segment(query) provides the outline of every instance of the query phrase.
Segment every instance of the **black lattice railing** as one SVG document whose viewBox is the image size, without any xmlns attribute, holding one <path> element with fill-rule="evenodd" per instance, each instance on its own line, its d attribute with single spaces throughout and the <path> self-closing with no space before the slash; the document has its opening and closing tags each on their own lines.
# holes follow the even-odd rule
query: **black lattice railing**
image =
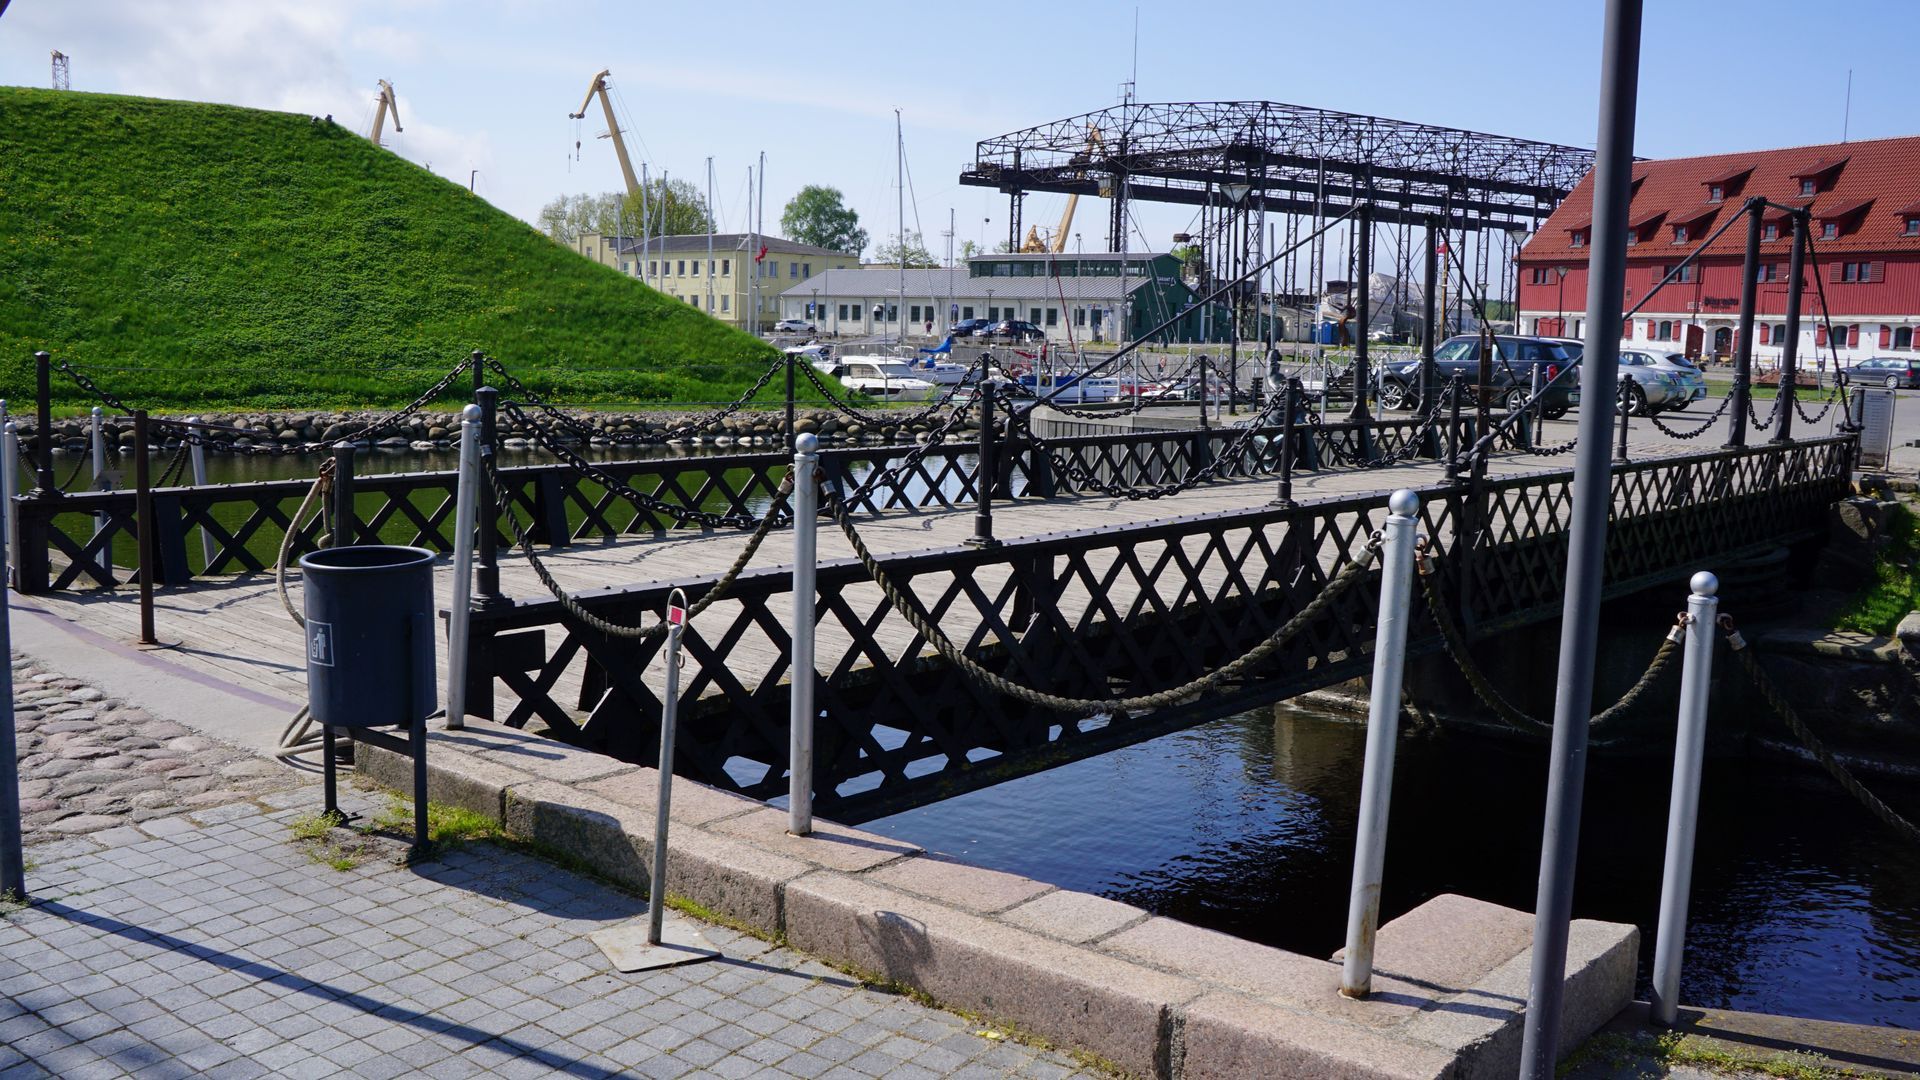
<svg viewBox="0 0 1920 1080">
<path fill-rule="evenodd" d="M 1352 560 L 1385 518 L 1386 491 L 1362 496 L 1006 541 L 994 549 L 962 548 L 885 556 L 883 567 L 972 657 L 1019 682 L 1063 696 L 1108 697 L 1158 690 L 1205 674 L 1264 639 Z M 1368 663 L 1378 578 L 1351 590 L 1283 649 L 1251 685 L 1228 686 L 1154 715 L 1085 718 L 1055 713 L 987 692 L 929 652 L 855 563 L 843 559 L 818 569 L 816 787 L 818 811 L 840 820 L 863 820 L 1156 735 L 1238 706 L 1289 696 L 1361 674 Z M 1839 438 L 1640 462 L 1615 468 L 1607 569 L 1609 595 L 1628 593 L 1762 546 L 1820 534 L 1827 506 L 1844 494 L 1851 439 Z M 541 716 L 561 737 L 631 761 L 650 764 L 661 715 L 658 680 L 645 674 L 659 646 L 607 638 L 577 625 L 552 601 L 528 601 L 474 616 L 471 708 L 517 726 Z M 684 634 L 690 662 L 676 771 L 763 799 L 786 791 L 790 570 L 750 570 Z M 1555 472 L 1422 491 L 1422 530 L 1434 541 L 1447 595 L 1464 599 L 1468 624 L 1480 632 L 1549 618 L 1560 610 L 1572 474 Z M 707 577 L 594 595 L 582 602 L 601 616 L 633 624 L 656 616 L 675 587 L 697 600 L 715 581 Z M 1416 619 L 1412 648 L 1437 649 L 1427 621 Z M 1115 458 L 1112 469 L 1149 466 Z"/>
</svg>

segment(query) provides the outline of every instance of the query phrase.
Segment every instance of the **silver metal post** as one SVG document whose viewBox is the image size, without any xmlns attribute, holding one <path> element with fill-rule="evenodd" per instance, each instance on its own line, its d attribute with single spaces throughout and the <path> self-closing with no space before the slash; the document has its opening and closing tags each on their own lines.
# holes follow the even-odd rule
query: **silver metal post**
<svg viewBox="0 0 1920 1080">
<path fill-rule="evenodd" d="M 680 644 L 684 626 L 687 603 L 683 591 L 676 589 L 670 594 L 665 659 L 666 665 L 658 767 L 658 796 L 650 875 L 647 944 L 654 947 L 661 943 L 666 899 L 667 848 L 675 733 L 679 700 Z"/>
<path fill-rule="evenodd" d="M 206 451 L 203 437 L 200 431 L 201 417 L 192 415 L 186 419 L 189 426 L 189 454 L 194 486 L 201 487 L 207 485 Z M 217 548 L 214 537 L 204 525 L 201 529 L 201 542 L 203 550 L 203 565 L 210 570 L 215 560 Z"/>
<path fill-rule="evenodd" d="M 24 854 L 22 844 L 22 821 L 13 689 L 10 675 L 7 685 L 0 693 L 0 898 L 23 903 L 27 897 Z M 11 658 L 9 599 L 5 575 L 0 573 L 0 657 Z M 11 476 L 12 466 L 10 458 L 5 471 Z M 4 427 L 11 436 L 13 425 L 9 422 Z"/>
<path fill-rule="evenodd" d="M 1396 745 L 1419 502 L 1415 492 L 1402 488 L 1389 497 L 1389 514 L 1383 530 L 1381 588 L 1355 858 L 1341 986 L 1341 995 L 1360 999 L 1370 993 L 1375 933 L 1378 923 L 1388 817 Z"/>
<path fill-rule="evenodd" d="M 454 533 L 453 581 L 448 632 L 448 676 L 446 726 L 450 731 L 464 728 L 474 544 L 476 527 L 480 437 L 482 420 L 480 405 L 469 404 L 462 409 Z"/>
<path fill-rule="evenodd" d="M 1657 922 L 1652 985 L 1652 1016 L 1656 1023 L 1670 1028 L 1676 1023 L 1696 833 L 1698 804 L 1705 747 L 1708 697 L 1713 655 L 1718 581 L 1714 574 L 1702 571 L 1692 576 L 1685 635 L 1676 745 L 1662 888 Z"/>
<path fill-rule="evenodd" d="M 17 509 L 19 448 L 17 424 L 7 418 L 0 428 L 0 500 L 5 503 L 4 531 L 7 565 L 17 577 L 20 561 L 17 540 Z"/>
<path fill-rule="evenodd" d="M 90 411 L 90 442 L 92 475 L 91 488 L 96 491 L 105 491 L 111 487 L 106 475 L 106 449 L 103 428 L 103 408 L 95 405 Z M 106 512 L 95 514 L 95 534 L 97 535 L 108 527 L 110 518 Z"/>
<path fill-rule="evenodd" d="M 810 835 L 814 736 L 815 618 L 817 543 L 817 486 L 814 479 L 817 462 L 817 436 L 809 432 L 796 437 L 793 468 L 794 560 L 792 588 L 793 607 L 790 682 L 790 780 L 789 833 L 798 836 Z"/>
</svg>

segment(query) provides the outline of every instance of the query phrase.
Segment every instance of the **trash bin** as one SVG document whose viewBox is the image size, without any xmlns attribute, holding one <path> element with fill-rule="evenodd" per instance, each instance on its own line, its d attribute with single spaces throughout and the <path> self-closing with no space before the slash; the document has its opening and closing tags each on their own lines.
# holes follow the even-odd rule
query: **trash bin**
<svg viewBox="0 0 1920 1080">
<path fill-rule="evenodd" d="M 432 551 L 408 546 L 366 545 L 317 550 L 300 558 L 305 596 L 309 710 L 318 724 L 347 728 L 408 725 L 434 711 L 436 699 L 432 626 Z"/>
</svg>

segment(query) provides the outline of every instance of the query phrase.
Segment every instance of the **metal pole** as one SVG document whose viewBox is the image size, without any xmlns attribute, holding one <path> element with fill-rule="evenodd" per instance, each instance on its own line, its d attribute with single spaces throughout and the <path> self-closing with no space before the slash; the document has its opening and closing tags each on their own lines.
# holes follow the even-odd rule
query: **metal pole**
<svg viewBox="0 0 1920 1080">
<path fill-rule="evenodd" d="M 448 632 L 448 676 L 446 726 L 450 731 L 464 728 L 466 699 L 477 494 L 479 486 L 479 455 L 478 444 L 481 421 L 480 406 L 469 403 L 462 411 L 454 533 L 453 579 Z"/>
<path fill-rule="evenodd" d="M 1280 476 L 1277 497 L 1268 505 L 1288 507 L 1293 506 L 1291 473 L 1295 454 L 1295 400 L 1296 380 L 1289 376 L 1283 380 L 1282 428 L 1280 461 L 1279 468 Z"/>
<path fill-rule="evenodd" d="M 334 474 L 333 479 L 333 515 L 331 547 L 351 546 L 356 540 L 357 527 L 355 511 L 354 469 L 355 449 L 354 443 L 343 441 L 333 447 Z"/>
<path fill-rule="evenodd" d="M 0 535 L 0 542 L 5 544 L 6 566 L 9 570 L 17 572 L 19 564 L 19 554 L 17 548 L 17 497 L 19 451 L 17 424 L 4 416 L 4 401 L 0 401 L 0 440 L 0 501 L 4 502 L 4 533 Z"/>
<path fill-rule="evenodd" d="M 1438 255 L 1438 244 L 1440 236 L 1440 218 L 1429 216 L 1427 226 L 1427 242 L 1424 254 L 1425 270 L 1425 283 L 1422 300 L 1422 333 L 1420 363 L 1421 416 L 1431 418 L 1438 410 L 1438 379 L 1434 360 L 1435 336 L 1437 331 L 1436 306 L 1436 287 L 1439 274 Z"/>
<path fill-rule="evenodd" d="M 105 476 L 106 468 L 106 451 L 103 426 L 103 409 L 97 405 L 90 409 L 90 441 L 92 476 L 91 489 L 97 491 L 109 490 L 110 485 Z M 105 511 L 95 514 L 95 534 L 97 535 L 108 527 L 110 517 Z"/>
<path fill-rule="evenodd" d="M 1413 491 L 1401 488 L 1389 497 L 1390 513 L 1383 528 L 1382 575 L 1354 867 L 1340 992 L 1346 997 L 1363 998 L 1370 994 L 1375 936 L 1378 921 L 1411 592 L 1419 500 Z"/>
<path fill-rule="evenodd" d="M 148 420 L 145 410 L 136 410 L 134 414 L 136 482 L 136 532 L 140 613 L 140 634 L 138 642 L 143 645 L 157 645 L 154 621 L 153 598 L 154 560 L 153 507 L 151 493 L 148 445 Z"/>
<path fill-rule="evenodd" d="M 201 416 L 189 416 L 188 421 L 189 456 L 194 486 L 203 487 L 208 484 L 206 452 L 203 438 L 199 430 Z M 206 526 L 201 527 L 201 537 L 203 556 L 203 570 L 211 570 L 216 559 L 217 547 L 215 539 Z"/>
<path fill-rule="evenodd" d="M 1575 459 L 1575 478 L 1552 742 L 1527 1011 L 1525 1015 L 1521 1064 L 1523 1080 L 1552 1080 L 1557 1060 L 1588 735 L 1611 492 L 1608 431 L 1616 396 L 1626 257 L 1626 239 L 1642 17 L 1642 0 L 1608 0 L 1604 25 L 1593 222 L 1583 363 L 1585 380 Z"/>
<path fill-rule="evenodd" d="M 667 619 L 668 623 L 665 656 L 665 692 L 663 697 L 658 768 L 658 794 L 650 874 L 647 945 L 660 945 L 666 899 L 667 850 L 675 740 L 680 691 L 680 649 L 687 605 L 684 593 L 676 588 L 670 596 Z"/>
<path fill-rule="evenodd" d="M 477 589 L 482 607 L 500 604 L 506 600 L 501 592 L 497 552 L 497 525 L 500 514 L 492 484 L 480 485 L 476 502 L 479 513 L 477 548 Z M 481 458 L 494 458 L 497 466 L 497 389 L 484 386 L 475 391 L 476 402 L 481 411 L 480 433 L 478 451 Z"/>
<path fill-rule="evenodd" d="M 1792 249 L 1790 254 L 1785 343 L 1781 360 L 1779 388 L 1776 404 L 1776 430 L 1771 442 L 1782 443 L 1790 441 L 1797 381 L 1797 357 L 1803 297 L 1804 259 L 1807 242 L 1808 213 L 1803 210 L 1794 213 Z"/>
<path fill-rule="evenodd" d="M 1617 408 L 1619 415 L 1615 461 L 1626 462 L 1628 458 L 1628 443 L 1632 413 L 1624 404 L 1630 400 L 1635 384 L 1635 378 L 1630 372 L 1620 377 L 1623 381 L 1619 392 L 1621 405 Z"/>
<path fill-rule="evenodd" d="M 1370 318 L 1371 206 L 1364 202 L 1359 205 L 1353 228 L 1358 284 L 1356 320 L 1358 328 L 1354 343 L 1355 351 L 1351 370 L 1355 399 L 1347 419 L 1362 423 L 1370 419 L 1367 404 L 1369 379 L 1368 331 Z"/>
<path fill-rule="evenodd" d="M 1757 304 L 1757 272 L 1765 203 L 1760 197 L 1752 197 L 1747 202 L 1748 223 L 1743 273 L 1734 378 L 1730 394 L 1733 399 L 1729 406 L 1731 417 L 1727 448 L 1745 447 L 1751 389 L 1752 345 Z"/>
<path fill-rule="evenodd" d="M 1652 1016 L 1656 1023 L 1670 1028 L 1676 1023 L 1696 832 L 1698 803 L 1705 750 L 1708 699 L 1713 655 L 1718 581 L 1714 574 L 1702 571 L 1692 576 L 1684 644 L 1678 723 L 1663 879 L 1656 931 L 1652 988 Z"/>
<path fill-rule="evenodd" d="M 978 446 L 977 453 L 975 534 L 964 542 L 970 545 L 986 547 L 998 544 L 993 535 L 992 510 L 992 496 L 996 474 L 993 401 L 998 384 L 997 380 L 990 377 L 983 380 L 980 393 Z"/>
<path fill-rule="evenodd" d="M 796 437 L 795 370 L 796 356 L 788 354 L 785 369 L 785 401 L 786 445 L 789 452 L 796 452 Z"/>
<path fill-rule="evenodd" d="M 52 464 L 51 369 L 51 355 L 45 351 L 38 351 L 33 354 L 36 362 L 36 424 L 36 481 L 35 496 L 59 494 Z"/>
<path fill-rule="evenodd" d="M 792 589 L 793 606 L 790 681 L 790 778 L 789 833 L 800 837 L 811 833 L 814 732 L 815 629 L 817 541 L 817 436 L 811 433 L 796 438 L 793 468 L 794 559 Z"/>
<path fill-rule="evenodd" d="M 1460 465 L 1459 459 L 1461 426 L 1461 400 L 1464 388 L 1463 376 L 1457 372 L 1450 377 L 1448 394 L 1449 404 L 1446 475 L 1449 482 L 1458 481 Z"/>
<path fill-rule="evenodd" d="M 14 701 L 11 675 L 4 691 L 0 695 L 0 898 L 23 903 L 27 899 L 22 833 Z M 10 622 L 6 575 L 0 573 L 0 656 L 11 658 Z M 5 465 L 7 496 L 11 497 L 12 454 L 17 436 L 14 424 L 9 421 L 4 424 L 7 459 Z"/>
</svg>

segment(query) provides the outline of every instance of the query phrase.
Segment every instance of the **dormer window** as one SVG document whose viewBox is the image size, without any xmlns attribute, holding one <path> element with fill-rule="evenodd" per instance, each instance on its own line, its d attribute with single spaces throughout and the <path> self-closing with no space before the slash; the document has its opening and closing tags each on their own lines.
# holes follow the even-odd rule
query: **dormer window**
<svg viewBox="0 0 1920 1080">
<path fill-rule="evenodd" d="M 1817 181 L 1812 178 L 1803 178 L 1800 183 L 1799 194 L 1804 197 L 1814 196 L 1817 190 Z"/>
<path fill-rule="evenodd" d="M 1626 241 L 1627 245 L 1631 246 L 1636 245 L 1639 241 L 1639 231 L 1635 228 L 1629 228 L 1627 231 Z"/>
<path fill-rule="evenodd" d="M 1840 233 L 1840 227 L 1838 222 L 1830 221 L 1822 222 L 1821 233 L 1821 239 L 1837 239 Z"/>
<path fill-rule="evenodd" d="M 1920 236 L 1920 216 L 1905 218 L 1904 225 L 1903 235 L 1908 236 Z"/>
<path fill-rule="evenodd" d="M 1688 226 L 1684 224 L 1674 226 L 1674 243 L 1678 244 L 1687 242 L 1689 238 L 1689 230 Z"/>
<path fill-rule="evenodd" d="M 1790 175 L 1799 185 L 1799 192 L 1802 197 L 1808 197 L 1832 188 L 1834 179 L 1849 159 L 1845 157 L 1823 158 Z"/>
<path fill-rule="evenodd" d="M 1780 236 L 1779 226 L 1775 223 L 1768 223 L 1763 226 L 1762 238 L 1769 241 L 1778 240 Z"/>
<path fill-rule="evenodd" d="M 1725 197 L 1725 190 L 1724 185 L 1718 184 L 1710 185 L 1708 199 L 1710 202 L 1717 203 L 1723 202 Z"/>
</svg>

